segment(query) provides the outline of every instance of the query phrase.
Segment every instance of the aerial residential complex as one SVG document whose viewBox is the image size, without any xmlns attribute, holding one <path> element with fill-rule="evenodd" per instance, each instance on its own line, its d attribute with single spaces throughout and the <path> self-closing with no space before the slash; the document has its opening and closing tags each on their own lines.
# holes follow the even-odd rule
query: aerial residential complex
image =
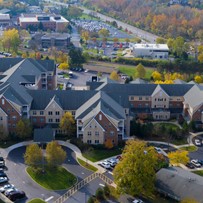
<svg viewBox="0 0 203 203">
<path fill-rule="evenodd" d="M 20 27 L 24 29 L 31 29 L 29 30 L 35 29 L 37 30 L 41 23 L 41 28 L 43 28 L 43 30 L 50 30 L 58 32 L 62 32 L 66 30 L 67 26 L 69 23 L 69 21 L 64 18 L 64 17 L 60 15 L 42 14 L 36 15 L 38 14 L 22 14 L 18 19 Z"/>
<path fill-rule="evenodd" d="M 54 62 L 50 60 L 41 60 L 13 58 L 5 58 L 0 61 L 1 65 L 0 90 L 1 94 L 0 101 L 0 121 L 7 132 L 15 132 L 16 125 L 21 118 L 26 118 L 30 120 L 35 128 L 41 128 L 47 125 L 51 126 L 55 133 L 63 133 L 59 127 L 60 120 L 65 112 L 71 112 L 76 119 L 77 127 L 77 137 L 82 139 L 84 143 L 97 144 L 104 144 L 109 139 L 115 146 L 121 140 L 130 135 L 130 121 L 134 118 L 161 120 L 168 120 L 172 118 L 177 118 L 181 114 L 188 120 L 195 120 L 200 126 L 203 121 L 203 87 L 199 85 L 183 83 L 170 85 L 144 84 L 142 80 L 137 80 L 136 84 L 120 84 L 107 78 L 102 79 L 98 82 L 87 82 L 87 90 L 56 90 L 56 70 Z"/>
</svg>

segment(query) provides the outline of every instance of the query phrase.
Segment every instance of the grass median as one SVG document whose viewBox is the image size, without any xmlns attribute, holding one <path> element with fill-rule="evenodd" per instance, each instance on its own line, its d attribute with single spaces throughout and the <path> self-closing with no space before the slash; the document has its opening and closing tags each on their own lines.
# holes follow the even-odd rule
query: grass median
<svg viewBox="0 0 203 203">
<path fill-rule="evenodd" d="M 36 198 L 31 200 L 27 203 L 47 203 L 45 201 L 39 198 Z"/>
<path fill-rule="evenodd" d="M 33 169 L 34 168 L 29 167 L 25 170 L 27 170 L 27 172 L 33 180 L 43 187 L 49 190 L 62 190 L 70 188 L 73 185 L 77 182 L 77 178 L 72 174 L 62 167 L 58 167 L 54 169 L 47 168 L 45 169 L 45 173 L 42 173 L 41 171 Z"/>
<path fill-rule="evenodd" d="M 96 172 L 98 169 L 87 162 L 84 161 L 78 158 L 77 159 L 77 160 L 81 166 L 83 166 L 85 168 L 94 172 Z"/>
</svg>

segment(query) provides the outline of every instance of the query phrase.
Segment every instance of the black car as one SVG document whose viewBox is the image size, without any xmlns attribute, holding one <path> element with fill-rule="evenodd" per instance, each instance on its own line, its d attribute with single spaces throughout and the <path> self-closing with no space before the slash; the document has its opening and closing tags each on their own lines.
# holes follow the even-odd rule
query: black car
<svg viewBox="0 0 203 203">
<path fill-rule="evenodd" d="M 14 191 L 10 193 L 8 197 L 11 201 L 15 201 L 19 199 L 25 198 L 26 196 L 24 191 Z"/>
<path fill-rule="evenodd" d="M 193 164 L 191 163 L 187 163 L 186 166 L 191 169 L 194 169 L 195 168 Z"/>
</svg>

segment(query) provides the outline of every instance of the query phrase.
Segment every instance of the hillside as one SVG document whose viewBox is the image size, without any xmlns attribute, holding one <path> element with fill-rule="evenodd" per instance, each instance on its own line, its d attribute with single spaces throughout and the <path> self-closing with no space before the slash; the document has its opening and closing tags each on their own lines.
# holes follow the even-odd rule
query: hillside
<svg viewBox="0 0 203 203">
<path fill-rule="evenodd" d="M 152 32 L 156 34 L 161 35 L 165 37 L 173 37 L 182 36 L 189 39 L 196 38 L 203 40 L 203 10 L 198 9 L 187 6 L 175 5 L 167 6 L 169 0 L 105 0 L 100 1 L 98 0 L 82 0 L 83 4 L 88 7 L 116 18 L 129 23 L 138 27 Z M 190 1 L 191 5 L 196 5 L 197 1 L 193 0 L 194 1 Z"/>
</svg>

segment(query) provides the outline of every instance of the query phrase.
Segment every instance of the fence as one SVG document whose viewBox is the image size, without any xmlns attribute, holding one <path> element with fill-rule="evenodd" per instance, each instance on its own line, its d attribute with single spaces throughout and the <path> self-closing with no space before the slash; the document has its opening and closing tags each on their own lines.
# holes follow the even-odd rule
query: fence
<svg viewBox="0 0 203 203">
<path fill-rule="evenodd" d="M 94 173 L 84 179 L 75 185 L 71 188 L 64 194 L 57 199 L 57 200 L 53 202 L 56 203 L 62 203 L 64 202 L 75 193 L 87 184 L 96 178 L 98 178 L 102 179 L 105 183 L 109 185 L 113 183 L 113 181 L 109 178 L 103 174 L 99 173 L 95 172 L 97 173 Z"/>
</svg>

